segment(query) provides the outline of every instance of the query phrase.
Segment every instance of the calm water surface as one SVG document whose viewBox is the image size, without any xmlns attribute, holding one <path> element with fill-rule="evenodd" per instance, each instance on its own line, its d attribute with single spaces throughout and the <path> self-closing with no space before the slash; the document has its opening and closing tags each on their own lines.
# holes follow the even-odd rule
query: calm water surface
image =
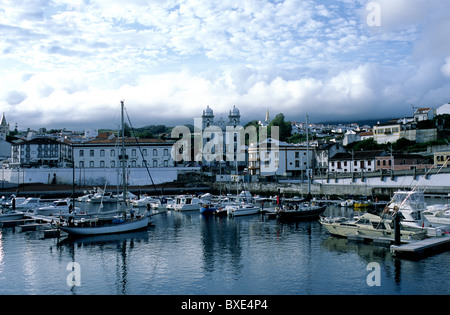
<svg viewBox="0 0 450 315">
<path fill-rule="evenodd" d="M 44 239 L 42 232 L 16 232 L 10 228 L 0 229 L 0 294 L 69 294 L 90 295 L 95 294 L 118 295 L 205 294 L 234 295 L 361 294 L 450 294 L 450 251 L 417 261 L 393 259 L 387 247 L 353 243 L 330 236 L 317 221 L 307 222 L 279 223 L 259 215 L 232 218 L 204 217 L 197 212 L 169 212 L 155 216 L 155 224 L 146 231 L 120 235 L 99 237 L 89 237 L 76 240 L 60 239 Z M 366 268 L 370 262 L 380 263 L 381 286 L 369 286 L 366 281 L 371 271 Z M 66 281 L 71 271 L 66 268 L 72 261 L 80 265 L 80 286 L 69 286 Z M 329 206 L 324 214 L 353 216 L 353 210 Z"/>
</svg>

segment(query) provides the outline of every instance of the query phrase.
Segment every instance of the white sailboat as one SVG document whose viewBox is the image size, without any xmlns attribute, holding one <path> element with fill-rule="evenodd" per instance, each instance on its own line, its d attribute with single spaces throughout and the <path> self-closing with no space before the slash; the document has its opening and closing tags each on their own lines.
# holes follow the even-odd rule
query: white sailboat
<svg viewBox="0 0 450 315">
<path fill-rule="evenodd" d="M 103 218 L 99 217 L 88 219 L 83 218 L 77 221 L 72 218 L 63 224 L 58 227 L 70 235 L 76 235 L 80 236 L 85 235 L 100 235 L 121 233 L 139 230 L 147 227 L 150 221 L 150 218 L 145 210 L 144 215 L 134 215 L 134 210 L 127 205 L 127 200 L 124 200 L 121 204 L 122 208 L 116 216 L 108 218 Z M 124 128 L 124 102 L 121 101 L 122 138 L 122 149 L 121 156 L 123 160 L 122 165 L 123 195 L 127 197 L 126 171 L 125 160 L 126 154 Z"/>
</svg>

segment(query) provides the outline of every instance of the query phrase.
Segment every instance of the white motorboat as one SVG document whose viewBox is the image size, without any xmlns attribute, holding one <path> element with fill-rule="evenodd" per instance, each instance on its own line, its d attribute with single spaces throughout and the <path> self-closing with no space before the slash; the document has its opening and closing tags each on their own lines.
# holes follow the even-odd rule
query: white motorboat
<svg viewBox="0 0 450 315">
<path fill-rule="evenodd" d="M 350 235 L 358 235 L 363 237 L 366 236 L 370 238 L 385 238 L 393 240 L 395 239 L 394 223 L 392 217 L 381 217 L 370 213 L 366 213 L 355 219 L 350 220 L 343 218 L 331 218 L 321 217 L 320 222 L 330 234 L 342 237 L 347 237 Z M 427 234 L 426 230 L 415 228 L 402 226 L 400 230 L 400 239 L 404 242 L 409 242 L 413 240 L 419 240 L 425 238 Z"/>
<path fill-rule="evenodd" d="M 190 195 L 180 195 L 175 198 L 175 202 L 173 208 L 173 210 L 182 211 L 199 211 L 201 206 L 201 202 L 200 198 Z"/>
<path fill-rule="evenodd" d="M 88 197 L 87 202 L 94 203 L 101 203 L 116 202 L 117 200 L 113 195 L 113 193 L 109 192 L 109 193 L 101 191 L 96 193 L 89 198 Z"/>
<path fill-rule="evenodd" d="M 25 214 L 23 212 L 11 210 L 6 210 L 0 214 L 0 222 L 16 220 L 19 220 L 23 218 Z"/>
<path fill-rule="evenodd" d="M 15 205 L 15 209 L 18 211 L 33 211 L 39 207 L 40 205 L 41 207 L 41 199 L 36 197 L 28 197 L 24 202 Z"/>
<path fill-rule="evenodd" d="M 229 205 L 225 207 L 225 211 L 226 210 L 228 215 L 231 216 L 236 216 L 251 215 L 259 213 L 261 210 L 261 208 L 252 204 L 244 203 L 240 203 L 242 204 L 234 205 Z"/>
<path fill-rule="evenodd" d="M 446 204 L 447 205 L 435 205 L 427 207 L 427 208 L 428 209 L 423 212 L 423 216 L 425 217 L 428 222 L 435 226 L 444 225 L 449 225 L 450 227 L 450 205 Z"/>
<path fill-rule="evenodd" d="M 144 196 L 140 198 L 140 199 L 132 201 L 132 205 L 138 207 L 147 207 L 147 206 L 151 207 L 152 204 L 160 201 L 156 198 L 149 196 Z"/>
<path fill-rule="evenodd" d="M 355 200 L 349 199 L 347 200 L 346 200 L 340 203 L 340 206 L 343 207 L 353 207 L 355 203 Z"/>
<path fill-rule="evenodd" d="M 78 207 L 75 207 L 75 209 L 72 209 L 72 205 L 70 201 L 70 199 L 63 199 L 55 201 L 54 201 L 52 205 L 37 208 L 34 212 L 37 215 L 50 216 L 54 216 L 59 215 L 68 214 L 73 210 L 76 212 L 80 211 Z"/>
<path fill-rule="evenodd" d="M 403 217 L 401 222 L 402 226 L 417 227 L 424 227 L 426 223 L 422 216 L 422 212 L 426 210 L 427 206 L 424 197 L 423 192 L 415 190 L 411 191 L 400 191 L 394 192 L 394 195 L 391 200 L 384 209 L 384 212 L 391 213 L 395 212 L 397 209 Z"/>
</svg>

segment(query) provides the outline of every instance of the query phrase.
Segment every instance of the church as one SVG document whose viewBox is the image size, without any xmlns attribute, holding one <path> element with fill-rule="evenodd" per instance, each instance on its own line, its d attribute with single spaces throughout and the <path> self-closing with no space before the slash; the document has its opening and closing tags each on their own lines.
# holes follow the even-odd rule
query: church
<svg viewBox="0 0 450 315">
<path fill-rule="evenodd" d="M 7 159 L 11 156 L 11 145 L 7 140 L 6 142 L 7 136 L 10 132 L 10 125 L 7 123 L 4 112 L 0 120 L 0 161 Z"/>
<path fill-rule="evenodd" d="M 232 130 L 237 127 L 241 127 L 241 117 L 239 109 L 235 106 L 229 111 L 227 122 L 221 117 L 216 122 L 214 112 L 209 106 L 204 110 L 201 118 L 203 139 L 202 141 L 203 155 L 202 159 L 204 164 L 208 165 L 215 164 L 218 160 L 222 160 L 229 165 L 236 166 L 236 160 L 238 160 L 238 166 L 243 166 L 247 165 L 247 154 L 241 155 L 238 154 L 238 146 L 244 152 L 248 151 L 244 144 L 240 144 L 238 140 L 238 136 L 236 132 L 227 135 L 227 127 Z M 217 138 L 217 132 L 213 132 L 210 136 L 208 130 L 219 130 L 215 127 L 221 128 L 222 136 Z M 233 157 L 226 152 L 232 147 L 234 151 Z M 221 154 L 216 150 L 223 152 L 223 158 L 217 156 Z"/>
</svg>

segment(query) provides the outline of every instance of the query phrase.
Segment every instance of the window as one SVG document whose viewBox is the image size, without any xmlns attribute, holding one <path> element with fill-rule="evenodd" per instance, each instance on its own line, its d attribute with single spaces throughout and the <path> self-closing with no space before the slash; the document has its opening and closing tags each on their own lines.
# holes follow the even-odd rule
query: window
<svg viewBox="0 0 450 315">
<path fill-rule="evenodd" d="M 100 156 L 103 157 L 105 156 L 105 151 L 106 150 L 102 149 L 100 151 Z"/>
<path fill-rule="evenodd" d="M 82 168 L 84 167 L 84 161 L 80 161 L 79 163 L 79 167 Z"/>
<path fill-rule="evenodd" d="M 115 168 L 115 161 L 112 161 L 110 162 L 111 168 Z"/>
<path fill-rule="evenodd" d="M 157 156 L 158 154 L 158 150 L 157 149 L 153 149 L 153 156 Z"/>
<path fill-rule="evenodd" d="M 298 159 L 299 157 L 299 152 L 295 152 L 295 158 Z"/>
<path fill-rule="evenodd" d="M 115 157 L 115 150 L 111 150 L 110 153 L 110 157 Z"/>
<path fill-rule="evenodd" d="M 84 157 L 84 150 L 80 150 L 79 153 L 79 157 Z"/>
<path fill-rule="evenodd" d="M 94 150 L 90 150 L 90 157 L 94 157 L 95 155 L 94 154 Z"/>
<path fill-rule="evenodd" d="M 168 156 L 168 149 L 164 149 L 164 156 Z"/>
<path fill-rule="evenodd" d="M 153 160 L 153 167 L 158 167 L 158 163 L 157 160 Z"/>
<path fill-rule="evenodd" d="M 299 160 L 296 160 L 295 162 L 295 166 L 296 168 L 300 167 L 300 163 Z"/>
<path fill-rule="evenodd" d="M 168 167 L 168 162 L 166 159 L 164 162 L 164 167 Z"/>
<path fill-rule="evenodd" d="M 132 149 L 132 156 L 136 156 L 136 149 Z"/>
<path fill-rule="evenodd" d="M 142 149 L 142 154 L 143 156 L 147 156 L 147 149 Z"/>
<path fill-rule="evenodd" d="M 100 167 L 105 167 L 105 161 L 100 161 Z"/>
<path fill-rule="evenodd" d="M 90 166 L 92 169 L 94 166 L 94 161 L 90 161 L 89 167 Z"/>
</svg>

